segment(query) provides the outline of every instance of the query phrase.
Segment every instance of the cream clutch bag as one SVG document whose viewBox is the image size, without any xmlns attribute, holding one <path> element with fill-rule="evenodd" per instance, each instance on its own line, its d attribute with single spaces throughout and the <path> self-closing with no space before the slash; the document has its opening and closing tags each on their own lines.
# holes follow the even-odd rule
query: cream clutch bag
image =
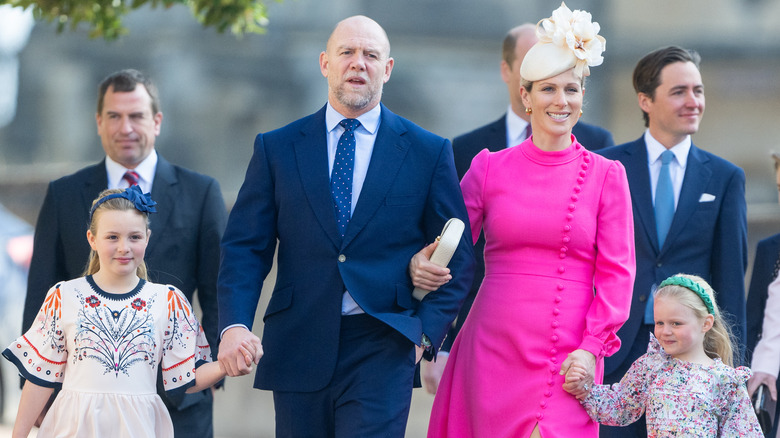
<svg viewBox="0 0 780 438">
<path fill-rule="evenodd" d="M 460 241 L 463 232 L 465 228 L 465 224 L 459 218 L 452 218 L 447 221 L 440 235 L 436 238 L 438 245 L 431 256 L 430 261 L 439 266 L 446 267 L 450 261 Z M 413 292 L 413 297 L 421 301 L 430 291 L 424 290 L 416 287 Z"/>
</svg>

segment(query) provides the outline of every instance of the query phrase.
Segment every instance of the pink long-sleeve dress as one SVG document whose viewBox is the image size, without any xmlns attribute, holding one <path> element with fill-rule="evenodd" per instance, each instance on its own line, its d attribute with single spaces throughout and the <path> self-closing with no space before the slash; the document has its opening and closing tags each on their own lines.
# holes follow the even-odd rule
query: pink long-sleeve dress
<svg viewBox="0 0 780 438">
<path fill-rule="evenodd" d="M 483 228 L 486 238 L 484 279 L 470 313 L 454 343 L 434 401 L 428 437 L 528 437 L 538 423 L 542 437 L 597 437 L 599 429 L 576 399 L 561 388 L 565 377 L 558 374 L 562 363 L 574 349 L 584 349 L 596 355 L 596 382 L 602 382 L 603 358 L 617 351 L 621 343 L 615 334 L 628 317 L 635 270 L 633 223 L 628 184 L 623 166 L 587 151 L 572 136 L 573 144 L 563 151 L 545 152 L 536 147 L 530 138 L 518 146 L 493 153 L 483 150 L 474 159 L 461 184 L 475 242 Z"/>
</svg>

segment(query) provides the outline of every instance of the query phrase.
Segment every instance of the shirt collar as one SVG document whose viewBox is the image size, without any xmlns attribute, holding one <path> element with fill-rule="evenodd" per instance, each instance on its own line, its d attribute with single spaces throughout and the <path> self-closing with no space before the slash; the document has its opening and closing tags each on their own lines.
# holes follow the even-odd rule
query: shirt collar
<svg viewBox="0 0 780 438">
<path fill-rule="evenodd" d="M 660 155 L 667 149 L 651 135 L 649 129 L 647 129 L 644 134 L 644 138 L 647 149 L 649 165 L 652 165 L 660 160 Z M 679 143 L 669 149 L 674 153 L 676 160 L 683 170 L 687 164 L 687 159 L 692 143 L 690 135 L 688 135 Z"/>
<path fill-rule="evenodd" d="M 155 173 L 158 157 L 155 149 L 152 149 L 151 153 L 140 163 L 133 169 L 140 176 L 139 184 L 144 192 L 150 192 Z M 108 188 L 117 188 L 126 186 L 122 182 L 124 174 L 129 170 L 122 165 L 111 159 L 107 155 L 105 161 L 108 180 Z"/>
<path fill-rule="evenodd" d="M 360 121 L 362 127 L 372 135 L 376 134 L 376 131 L 378 127 L 381 113 L 381 105 L 377 105 L 367 112 L 356 118 Z M 342 119 L 347 118 L 334 109 L 328 101 L 326 108 L 326 123 L 327 131 L 330 132 L 338 126 Z"/>
<path fill-rule="evenodd" d="M 513 141 L 522 135 L 523 135 L 529 123 L 523 119 L 518 115 L 514 113 L 510 104 L 508 107 L 506 114 L 507 134 L 507 141 Z"/>
</svg>

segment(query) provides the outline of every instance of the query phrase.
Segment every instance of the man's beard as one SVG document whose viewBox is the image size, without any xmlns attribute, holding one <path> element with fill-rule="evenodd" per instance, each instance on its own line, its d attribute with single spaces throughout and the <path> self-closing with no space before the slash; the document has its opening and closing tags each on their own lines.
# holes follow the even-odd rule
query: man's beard
<svg viewBox="0 0 780 438">
<path fill-rule="evenodd" d="M 341 104 L 354 110 L 360 110 L 366 108 L 369 104 L 375 100 L 378 95 L 381 96 L 382 89 L 380 87 L 378 90 L 372 89 L 366 89 L 365 92 L 352 92 L 346 91 L 347 85 L 346 83 L 339 87 L 338 87 L 335 94 L 337 99 Z"/>
</svg>

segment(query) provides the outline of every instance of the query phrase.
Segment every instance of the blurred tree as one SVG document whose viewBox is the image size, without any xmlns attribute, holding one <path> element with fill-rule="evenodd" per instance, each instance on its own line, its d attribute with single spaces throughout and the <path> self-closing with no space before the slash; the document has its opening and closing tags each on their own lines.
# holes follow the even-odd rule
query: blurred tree
<svg viewBox="0 0 780 438">
<path fill-rule="evenodd" d="M 35 18 L 57 23 L 57 28 L 60 32 L 67 26 L 75 30 L 81 21 L 90 24 L 90 38 L 102 38 L 113 40 L 128 32 L 122 23 L 122 18 L 130 11 L 148 5 L 154 8 L 161 6 L 168 8 L 178 4 L 189 7 L 196 19 L 206 27 L 213 27 L 221 33 L 228 29 L 237 36 L 246 33 L 263 33 L 268 22 L 265 0 L 0 0 L 0 5 L 6 4 L 17 7 L 32 8 Z"/>
</svg>

